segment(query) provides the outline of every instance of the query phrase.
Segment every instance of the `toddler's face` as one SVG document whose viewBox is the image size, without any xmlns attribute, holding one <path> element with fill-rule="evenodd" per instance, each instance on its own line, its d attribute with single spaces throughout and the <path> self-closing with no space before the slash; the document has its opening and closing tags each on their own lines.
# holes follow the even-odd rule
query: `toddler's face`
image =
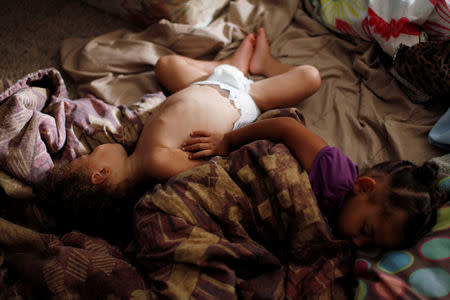
<svg viewBox="0 0 450 300">
<path fill-rule="evenodd" d="M 407 213 L 400 209 L 394 208 L 390 209 L 387 215 L 380 202 L 384 200 L 373 203 L 369 200 L 369 193 L 362 193 L 353 195 L 345 201 L 338 217 L 337 227 L 339 232 L 344 238 L 349 240 L 357 247 L 363 247 L 372 245 L 391 249 L 401 247 L 404 242 L 403 237 L 403 233 L 407 218 Z"/>
</svg>

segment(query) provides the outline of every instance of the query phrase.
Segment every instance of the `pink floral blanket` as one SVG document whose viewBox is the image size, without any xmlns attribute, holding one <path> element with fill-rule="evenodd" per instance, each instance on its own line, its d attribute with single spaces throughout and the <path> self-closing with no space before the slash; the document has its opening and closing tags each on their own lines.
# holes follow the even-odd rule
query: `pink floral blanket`
<svg viewBox="0 0 450 300">
<path fill-rule="evenodd" d="M 7 174 L 25 185 L 38 182 L 47 171 L 53 167 L 54 163 L 63 160 L 70 160 L 78 156 L 89 152 L 99 144 L 109 142 L 120 142 L 130 151 L 136 141 L 144 120 L 151 113 L 151 109 L 165 98 L 162 94 L 147 95 L 138 103 L 127 106 L 116 106 L 108 104 L 91 96 L 75 100 L 69 100 L 64 82 L 59 72 L 55 69 L 44 69 L 27 75 L 0 94 L 0 116 L 2 123 L 0 130 L 0 171 Z"/>
</svg>

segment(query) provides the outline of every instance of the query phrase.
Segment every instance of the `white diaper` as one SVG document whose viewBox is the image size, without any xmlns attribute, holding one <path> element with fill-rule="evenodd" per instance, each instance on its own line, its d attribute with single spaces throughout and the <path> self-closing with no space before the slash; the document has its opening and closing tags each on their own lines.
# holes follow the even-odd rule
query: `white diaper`
<svg viewBox="0 0 450 300">
<path fill-rule="evenodd" d="M 207 80 L 192 83 L 198 85 L 208 85 L 210 84 L 217 85 L 221 88 L 229 92 L 228 98 L 232 101 L 234 105 L 240 112 L 241 116 L 235 123 L 233 129 L 236 129 L 242 127 L 255 121 L 257 117 L 262 113 L 252 98 L 248 93 L 250 88 L 250 84 L 254 82 L 247 78 L 240 70 L 233 66 L 225 64 L 216 67 Z"/>
</svg>

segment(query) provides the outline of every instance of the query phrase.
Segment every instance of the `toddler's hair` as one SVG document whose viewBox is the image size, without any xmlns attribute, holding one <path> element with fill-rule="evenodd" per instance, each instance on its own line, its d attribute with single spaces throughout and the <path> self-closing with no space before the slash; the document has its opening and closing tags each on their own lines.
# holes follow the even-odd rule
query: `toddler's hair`
<svg viewBox="0 0 450 300">
<path fill-rule="evenodd" d="M 89 234 L 98 235 L 110 240 L 118 238 L 120 230 L 129 229 L 133 211 L 133 207 L 136 201 L 136 195 L 129 190 L 124 188 L 128 184 L 123 184 L 114 188 L 104 184 L 92 184 L 88 173 L 85 169 L 69 170 L 68 165 L 57 165 L 49 172 L 44 180 L 34 187 L 38 198 L 42 201 L 41 205 L 46 209 L 55 220 L 58 227 L 62 230 L 70 230 L 77 229 Z"/>
<path fill-rule="evenodd" d="M 409 161 L 403 160 L 399 161 L 385 162 L 376 165 L 365 171 L 361 176 L 388 176 L 389 183 L 388 184 L 387 196 L 389 200 L 384 207 L 387 215 L 389 215 L 389 206 L 401 209 L 407 213 L 408 217 L 404 231 L 405 242 L 409 245 L 413 244 L 432 228 L 436 222 L 437 214 L 437 208 L 444 203 L 449 200 L 449 195 L 442 189 L 438 185 L 438 174 L 439 168 L 435 163 L 429 162 L 425 162 L 422 166 L 418 166 Z"/>
</svg>

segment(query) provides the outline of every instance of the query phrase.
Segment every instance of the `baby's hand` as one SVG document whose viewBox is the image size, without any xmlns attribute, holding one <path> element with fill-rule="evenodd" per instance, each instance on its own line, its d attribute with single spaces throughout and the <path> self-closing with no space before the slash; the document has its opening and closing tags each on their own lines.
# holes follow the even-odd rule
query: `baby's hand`
<svg viewBox="0 0 450 300">
<path fill-rule="evenodd" d="M 189 157 L 191 159 L 197 159 L 206 157 L 210 157 L 216 155 L 226 155 L 229 151 L 227 143 L 224 138 L 224 134 L 218 133 L 212 133 L 205 131 L 195 131 L 191 133 L 189 138 L 182 145 L 182 151 L 192 152 Z"/>
</svg>

